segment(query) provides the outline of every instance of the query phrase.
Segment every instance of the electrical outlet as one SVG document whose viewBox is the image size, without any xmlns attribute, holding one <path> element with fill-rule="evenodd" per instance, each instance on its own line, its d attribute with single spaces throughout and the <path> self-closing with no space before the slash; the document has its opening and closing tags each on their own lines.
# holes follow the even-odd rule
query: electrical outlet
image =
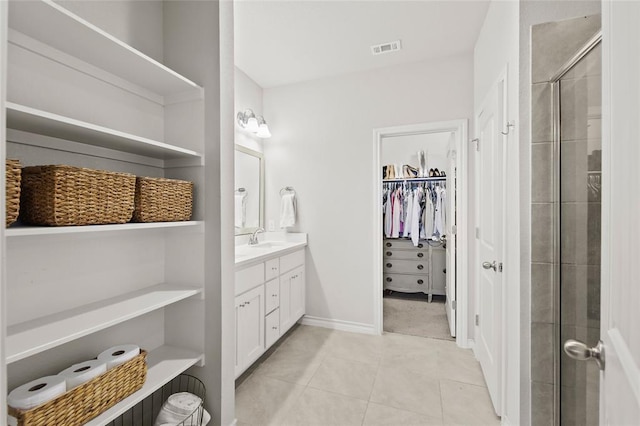
<svg viewBox="0 0 640 426">
<path fill-rule="evenodd" d="M 271 231 L 275 231 L 275 224 L 274 220 L 269 220 L 268 223 L 268 230 Z"/>
</svg>

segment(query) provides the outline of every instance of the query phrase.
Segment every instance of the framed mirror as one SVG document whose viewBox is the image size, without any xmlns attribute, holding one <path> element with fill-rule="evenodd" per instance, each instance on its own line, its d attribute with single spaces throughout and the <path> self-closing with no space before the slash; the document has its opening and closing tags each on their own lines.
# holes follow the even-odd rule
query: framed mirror
<svg viewBox="0 0 640 426">
<path fill-rule="evenodd" d="M 264 227 L 264 158 L 263 154 L 240 145 L 235 144 L 235 182 L 234 205 L 234 215 L 235 235 L 240 235 L 252 233 L 259 227 Z"/>
</svg>

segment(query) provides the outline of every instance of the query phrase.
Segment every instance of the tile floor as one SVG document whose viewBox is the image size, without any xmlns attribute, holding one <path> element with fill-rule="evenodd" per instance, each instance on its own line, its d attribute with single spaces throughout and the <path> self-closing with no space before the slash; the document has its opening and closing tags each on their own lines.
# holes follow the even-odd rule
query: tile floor
<svg viewBox="0 0 640 426">
<path fill-rule="evenodd" d="M 479 365 L 471 351 L 458 348 L 454 342 L 390 333 L 379 336 L 363 335 L 307 326 L 297 326 L 237 381 L 236 398 L 236 416 L 239 426 L 254 425 L 452 425 L 499 425 L 499 419 L 494 413 Z"/>
</svg>

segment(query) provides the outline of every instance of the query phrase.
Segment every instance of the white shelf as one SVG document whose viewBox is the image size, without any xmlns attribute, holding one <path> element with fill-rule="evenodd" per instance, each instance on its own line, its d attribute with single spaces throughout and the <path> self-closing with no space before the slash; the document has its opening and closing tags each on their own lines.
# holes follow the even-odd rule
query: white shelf
<svg viewBox="0 0 640 426">
<path fill-rule="evenodd" d="M 88 145 L 106 148 L 115 150 L 163 160 L 193 158 L 201 158 L 200 154 L 194 151 L 146 138 L 137 136 L 89 123 L 13 103 L 6 102 L 6 119 L 8 128 L 76 142 Z"/>
<path fill-rule="evenodd" d="M 9 17 L 10 27 L 34 39 L 155 93 L 162 96 L 176 95 L 201 89 L 197 84 L 160 63 L 50 0 L 38 0 L 36 1 L 12 1 L 9 5 Z"/>
<path fill-rule="evenodd" d="M 107 328 L 201 293 L 200 288 L 166 284 L 160 284 L 151 287 L 106 300 L 86 305 L 79 308 L 47 316 L 8 327 L 6 345 L 7 363 L 11 363 Z"/>
<path fill-rule="evenodd" d="M 162 346 L 148 353 L 147 358 L 148 369 L 146 381 L 141 389 L 85 424 L 85 426 L 101 426 L 115 419 L 119 416 L 138 403 L 175 377 L 183 372 L 203 359 L 203 355 L 175 347 L 167 346 Z"/>
<path fill-rule="evenodd" d="M 198 221 L 180 221 L 178 222 L 164 222 L 142 223 L 131 223 L 103 225 L 69 226 L 52 227 L 44 226 L 21 226 L 19 225 L 5 229 L 5 237 L 36 236 L 70 234 L 122 231 L 128 231 L 185 227 L 192 227 L 201 225 L 204 222 Z"/>
</svg>

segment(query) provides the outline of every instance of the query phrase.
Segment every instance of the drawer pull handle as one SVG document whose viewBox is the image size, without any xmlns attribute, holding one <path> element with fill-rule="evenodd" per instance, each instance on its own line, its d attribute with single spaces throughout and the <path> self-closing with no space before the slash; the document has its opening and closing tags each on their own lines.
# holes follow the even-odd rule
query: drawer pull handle
<svg viewBox="0 0 640 426">
<path fill-rule="evenodd" d="M 386 244 L 387 247 L 392 247 L 392 243 L 388 242 Z"/>
<path fill-rule="evenodd" d="M 272 328 L 273 330 L 277 330 L 278 328 L 274 326 Z"/>
<path fill-rule="evenodd" d="M 416 282 L 420 285 L 421 285 L 425 282 L 421 279 L 420 279 Z"/>
<path fill-rule="evenodd" d="M 422 258 L 424 255 L 424 253 L 419 253 L 418 252 L 417 257 Z"/>
<path fill-rule="evenodd" d="M 417 269 L 421 270 L 425 267 L 423 265 L 417 265 Z"/>
<path fill-rule="evenodd" d="M 388 282 L 392 282 L 392 278 L 391 277 L 387 277 L 386 280 Z"/>
<path fill-rule="evenodd" d="M 391 268 L 392 266 L 392 264 L 391 263 L 387 263 L 386 266 L 386 267 Z"/>
<path fill-rule="evenodd" d="M 420 243 L 420 245 L 419 243 L 417 247 L 419 248 L 423 248 L 424 247 L 422 243 Z"/>
<path fill-rule="evenodd" d="M 249 305 L 251 303 L 248 301 L 247 300 L 246 305 Z"/>
<path fill-rule="evenodd" d="M 392 252 L 388 251 L 386 253 L 387 256 L 392 256 Z"/>
<path fill-rule="evenodd" d="M 272 294 L 272 297 L 277 297 L 277 294 Z"/>
<path fill-rule="evenodd" d="M 244 307 L 244 304 L 240 304 L 239 306 L 240 308 Z"/>
</svg>

